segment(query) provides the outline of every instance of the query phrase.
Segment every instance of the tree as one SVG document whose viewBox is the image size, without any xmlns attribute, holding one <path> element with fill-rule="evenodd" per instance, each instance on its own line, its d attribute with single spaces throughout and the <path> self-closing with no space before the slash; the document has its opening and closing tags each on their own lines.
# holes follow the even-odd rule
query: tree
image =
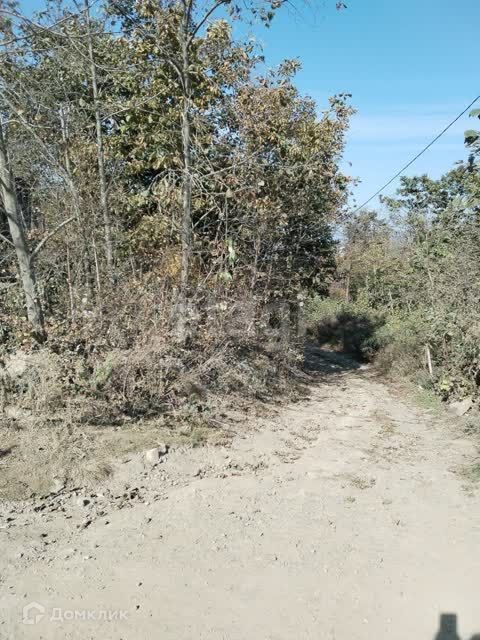
<svg viewBox="0 0 480 640">
<path fill-rule="evenodd" d="M 107 328 L 109 312 L 120 294 L 140 278 L 160 284 L 167 307 L 177 300 L 177 333 L 184 342 L 189 302 L 200 302 L 212 294 L 232 300 L 247 294 L 260 305 L 275 300 L 300 301 L 312 291 L 325 291 L 333 272 L 334 226 L 345 210 L 349 180 L 338 168 L 351 109 L 346 96 L 337 96 L 319 118 L 314 101 L 300 95 L 294 84 L 297 61 L 288 61 L 266 74 L 257 70 L 263 56 L 254 44 L 234 41 L 228 19 L 214 19 L 217 9 L 236 18 L 240 11 L 229 2 L 167 3 L 161 5 L 150 1 L 109 3 L 107 13 L 93 9 L 88 1 L 73 12 L 71 7 L 57 2 L 32 19 L 17 15 L 16 33 L 1 72 L 5 103 L 14 118 L 8 132 L 11 162 L 18 180 L 29 185 L 36 225 L 27 229 L 27 241 L 43 250 L 35 253 L 43 309 L 54 322 L 67 318 L 73 329 L 87 325 L 91 317 L 104 318 Z M 258 17 L 269 24 L 279 3 L 249 3 L 242 12 L 246 19 Z"/>
<path fill-rule="evenodd" d="M 181 339 L 185 338 L 185 325 L 188 293 L 190 281 L 190 265 L 193 246 L 192 233 L 193 229 L 192 196 L 194 180 L 194 159 L 192 139 L 194 114 L 201 106 L 197 101 L 194 85 L 201 73 L 201 63 L 199 66 L 199 52 L 203 39 L 203 33 L 214 14 L 222 7 L 231 15 L 238 18 L 242 12 L 239 6 L 228 0 L 206 0 L 202 1 L 180 0 L 169 2 L 164 9 L 157 7 L 147 0 L 128 14 L 116 4 L 115 9 L 121 14 L 128 28 L 138 29 L 144 37 L 144 44 L 152 50 L 154 55 L 172 68 L 179 82 L 181 101 L 181 118 L 180 123 L 182 180 L 181 178 L 182 210 L 180 230 L 181 246 L 181 259 L 178 306 L 178 332 Z M 283 2 L 276 0 L 245 4 L 245 10 L 252 15 L 258 15 L 267 25 L 272 19 L 275 11 Z M 164 37 L 160 40 L 152 37 L 152 32 L 159 31 Z M 142 23 L 142 17 L 147 17 L 147 29 Z"/>
<path fill-rule="evenodd" d="M 349 295 L 354 305 L 383 318 L 386 323 L 379 338 L 385 349 L 383 359 L 401 366 L 407 373 L 422 376 L 422 362 L 430 385 L 445 398 L 477 393 L 480 382 L 480 352 L 478 346 L 480 291 L 479 171 L 477 166 L 469 161 L 457 165 L 438 180 L 434 180 L 425 175 L 402 179 L 396 196 L 382 199 L 392 214 L 390 220 L 381 220 L 375 212 L 362 211 L 347 225 L 345 241 L 339 260 L 340 272 L 350 280 Z"/>
<path fill-rule="evenodd" d="M 97 64 L 95 54 L 90 13 L 89 0 L 84 0 L 84 6 L 86 34 L 88 53 L 88 57 L 90 65 L 90 78 L 92 90 L 95 121 L 96 139 L 98 171 L 99 175 L 99 182 L 100 204 L 103 217 L 106 257 L 108 273 L 111 280 L 115 282 L 114 265 L 114 253 L 112 235 L 112 225 L 108 200 L 107 178 L 105 167 L 104 144 L 104 137 L 100 107 Z"/>
<path fill-rule="evenodd" d="M 36 283 L 35 273 L 32 261 L 32 256 L 26 239 L 15 189 L 15 179 L 10 165 L 2 123 L 0 117 L 0 192 L 7 219 L 13 246 L 14 246 L 26 304 L 27 317 L 32 327 L 34 336 L 39 342 L 43 342 L 46 338 L 42 308 L 39 300 Z"/>
</svg>

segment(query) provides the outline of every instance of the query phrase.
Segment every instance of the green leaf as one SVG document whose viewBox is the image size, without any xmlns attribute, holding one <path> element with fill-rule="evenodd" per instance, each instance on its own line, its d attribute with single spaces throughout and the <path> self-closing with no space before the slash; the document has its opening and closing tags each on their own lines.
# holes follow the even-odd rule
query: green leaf
<svg viewBox="0 0 480 640">
<path fill-rule="evenodd" d="M 474 144 L 480 137 L 480 132 L 476 130 L 467 130 L 464 135 L 465 141 L 466 144 L 469 145 Z"/>
<path fill-rule="evenodd" d="M 476 117 L 480 118 L 480 108 L 478 108 L 471 111 L 470 110 L 469 116 L 472 117 Z"/>
</svg>

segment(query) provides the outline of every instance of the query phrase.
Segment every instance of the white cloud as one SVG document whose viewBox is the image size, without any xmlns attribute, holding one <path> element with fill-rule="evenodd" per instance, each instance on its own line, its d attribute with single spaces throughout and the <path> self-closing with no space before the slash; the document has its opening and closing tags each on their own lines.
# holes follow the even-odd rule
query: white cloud
<svg viewBox="0 0 480 640">
<path fill-rule="evenodd" d="M 347 135 L 347 144 L 344 157 L 343 168 L 347 174 L 360 178 L 361 182 L 354 190 L 357 201 L 364 201 L 391 178 L 399 170 L 418 153 L 450 123 L 461 110 L 463 105 L 460 100 L 457 104 L 418 105 L 412 104 L 398 105 L 394 108 L 388 106 L 365 108 L 359 107 L 359 112 L 352 119 L 351 129 Z M 418 175 L 426 173 L 435 179 L 453 167 L 455 162 L 467 157 L 463 139 L 464 131 L 473 125 L 467 112 L 430 148 L 407 170 L 406 175 Z M 398 180 L 385 191 L 392 194 L 398 186 Z M 371 205 L 378 205 L 377 198 Z"/>
<path fill-rule="evenodd" d="M 441 132 L 455 116 L 455 111 L 448 109 L 431 109 L 410 107 L 396 110 L 388 114 L 357 114 L 352 118 L 352 122 L 348 137 L 349 143 L 396 143 L 415 140 L 429 141 Z M 462 144 L 464 130 L 469 127 L 468 114 L 461 118 L 442 137 L 443 141 L 447 140 L 453 143 L 457 140 Z"/>
</svg>

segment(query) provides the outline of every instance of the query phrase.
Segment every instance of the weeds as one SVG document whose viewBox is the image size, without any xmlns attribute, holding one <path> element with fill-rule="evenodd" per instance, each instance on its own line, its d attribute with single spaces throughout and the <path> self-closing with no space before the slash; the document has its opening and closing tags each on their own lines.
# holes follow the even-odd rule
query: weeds
<svg viewBox="0 0 480 640">
<path fill-rule="evenodd" d="M 225 442 L 229 437 L 217 417 L 232 407 L 270 401 L 276 397 L 289 397 L 297 392 L 296 375 L 299 358 L 295 350 L 272 335 L 267 338 L 258 327 L 252 332 L 241 328 L 240 323 L 252 324 L 252 318 L 236 314 L 233 306 L 229 312 L 235 315 L 235 332 L 229 331 L 229 316 L 207 318 L 196 326 L 188 342 L 180 344 L 173 339 L 168 323 L 168 308 L 162 317 L 157 313 L 153 330 L 151 314 L 134 327 L 126 317 L 124 325 L 117 323 L 114 336 L 104 332 L 103 317 L 99 317 L 97 329 L 92 324 L 87 337 L 81 333 L 58 338 L 42 348 L 31 351 L 6 353 L 4 357 L 5 366 L 0 370 L 3 393 L 2 448 L 0 492 L 2 497 L 24 497 L 32 493 L 48 492 L 55 477 L 69 484 L 88 484 L 101 481 L 110 473 L 117 459 L 129 453 L 149 448 L 159 440 L 173 444 L 199 447 L 209 443 Z"/>
</svg>

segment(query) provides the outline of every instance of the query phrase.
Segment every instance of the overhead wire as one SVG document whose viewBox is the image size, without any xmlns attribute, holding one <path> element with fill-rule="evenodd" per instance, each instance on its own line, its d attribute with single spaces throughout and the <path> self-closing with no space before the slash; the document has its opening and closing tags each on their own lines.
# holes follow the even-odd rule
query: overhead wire
<svg viewBox="0 0 480 640">
<path fill-rule="evenodd" d="M 360 206 L 356 207 L 352 213 L 356 213 L 372 201 L 376 197 L 379 195 L 400 176 L 419 158 L 443 136 L 480 98 L 479 94 L 463 111 L 459 114 L 432 140 L 412 159 L 404 166 L 386 183 L 364 202 Z"/>
</svg>

